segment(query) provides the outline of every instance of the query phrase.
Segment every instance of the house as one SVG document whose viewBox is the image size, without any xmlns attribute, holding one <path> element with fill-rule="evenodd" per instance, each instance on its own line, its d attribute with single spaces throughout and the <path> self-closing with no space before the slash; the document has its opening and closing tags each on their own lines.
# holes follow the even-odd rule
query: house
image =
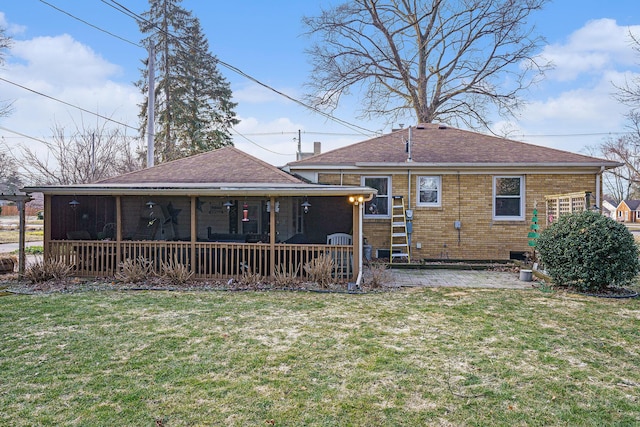
<svg viewBox="0 0 640 427">
<path fill-rule="evenodd" d="M 622 200 L 618 205 L 615 210 L 616 214 L 616 220 L 620 222 L 632 222 L 630 223 L 640 222 L 640 200 Z"/>
<path fill-rule="evenodd" d="M 403 248 L 395 255 L 394 206 L 401 204 L 405 212 L 407 241 L 411 261 L 455 259 L 464 260 L 503 260 L 523 258 L 529 249 L 528 235 L 534 210 L 543 218 L 547 217 L 545 195 L 583 192 L 593 197 L 589 203 L 599 206 L 602 199 L 602 171 L 621 165 L 615 162 L 435 124 L 423 124 L 394 132 L 288 164 L 285 169 L 295 175 L 317 184 L 364 186 L 377 189 L 377 195 L 365 204 L 362 231 L 372 249 L 372 255 L 380 258 L 403 257 Z"/>
<path fill-rule="evenodd" d="M 615 220 L 616 216 L 617 206 L 613 204 L 613 200 L 607 200 L 606 195 L 605 198 L 602 202 L 602 214 L 610 218 Z"/>
<path fill-rule="evenodd" d="M 233 147 L 227 147 L 85 185 L 27 187 L 23 190 L 28 193 L 40 192 L 44 194 L 44 257 L 70 264 L 78 276 L 113 276 L 123 261 L 144 258 L 158 271 L 163 263 L 176 262 L 189 266 L 196 279 L 237 277 L 245 273 L 272 276 L 285 270 L 291 274 L 304 275 L 304 265 L 321 255 L 332 255 L 337 260 L 350 260 L 345 266 L 334 263 L 334 275 L 341 280 L 357 280 L 361 271 L 362 248 L 361 229 L 362 202 L 373 199 L 376 190 L 363 185 L 329 185 L 306 182 Z M 329 236 L 340 233 L 356 236 L 351 243 L 329 244 Z"/>
</svg>

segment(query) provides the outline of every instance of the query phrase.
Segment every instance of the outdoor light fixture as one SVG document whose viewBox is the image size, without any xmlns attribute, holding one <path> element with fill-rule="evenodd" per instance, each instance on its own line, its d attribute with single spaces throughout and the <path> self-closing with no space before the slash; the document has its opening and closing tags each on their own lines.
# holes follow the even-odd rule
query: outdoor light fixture
<svg viewBox="0 0 640 427">
<path fill-rule="evenodd" d="M 223 204 L 224 208 L 225 206 L 228 213 L 229 212 L 231 207 L 232 205 L 233 207 L 233 203 L 231 201 L 227 201 Z"/>
<path fill-rule="evenodd" d="M 364 196 L 360 195 L 355 196 L 355 195 L 353 196 L 349 196 L 349 202 L 355 205 L 357 205 L 363 202 L 364 200 Z"/>
<path fill-rule="evenodd" d="M 311 205 L 305 197 L 305 201 L 301 204 L 301 207 L 303 207 L 303 210 L 305 214 L 308 213 L 309 209 L 311 206 Z"/>
<path fill-rule="evenodd" d="M 149 200 L 146 204 L 147 207 L 148 205 L 149 209 L 152 209 L 155 205 L 156 203 L 150 200 L 150 202 Z"/>
<path fill-rule="evenodd" d="M 79 202 L 74 198 L 73 200 L 69 202 L 69 206 L 73 209 L 76 209 L 80 202 Z"/>
</svg>

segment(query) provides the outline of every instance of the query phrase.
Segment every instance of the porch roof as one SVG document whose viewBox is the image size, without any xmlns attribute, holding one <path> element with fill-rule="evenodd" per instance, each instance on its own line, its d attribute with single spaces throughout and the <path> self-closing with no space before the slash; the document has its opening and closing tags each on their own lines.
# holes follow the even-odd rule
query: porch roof
<svg viewBox="0 0 640 427">
<path fill-rule="evenodd" d="M 263 197 L 294 196 L 343 196 L 356 195 L 373 196 L 378 191 L 369 187 L 357 186 L 321 185 L 306 182 L 246 153 L 233 147 L 225 147 L 216 150 L 169 162 L 145 169 L 102 180 L 92 184 L 32 186 L 23 188 L 26 193 L 38 192 L 55 195 L 146 195 L 221 196 L 225 197 L 238 196 L 259 196 Z"/>
</svg>

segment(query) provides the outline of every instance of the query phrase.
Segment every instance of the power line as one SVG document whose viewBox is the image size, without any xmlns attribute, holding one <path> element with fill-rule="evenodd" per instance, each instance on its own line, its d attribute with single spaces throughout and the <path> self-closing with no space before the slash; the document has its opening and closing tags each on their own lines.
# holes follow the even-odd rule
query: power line
<svg viewBox="0 0 640 427">
<path fill-rule="evenodd" d="M 91 23 L 80 18 L 48 2 L 43 0 L 38 0 L 42 3 L 80 22 L 93 28 L 98 30 L 127 43 L 134 45 L 134 46 L 144 48 L 140 44 L 131 41 L 115 34 L 102 28 L 92 24 Z"/>
<path fill-rule="evenodd" d="M 217 63 L 269 90 L 295 103 L 313 111 L 331 120 L 353 129 L 359 133 L 355 134 L 341 134 L 335 133 L 334 135 L 344 135 L 353 136 L 366 134 L 361 131 L 373 133 L 369 130 L 350 123 L 314 108 L 262 82 L 239 69 L 221 60 L 214 56 L 209 52 L 202 52 L 206 55 L 209 56 Z M 76 16 L 44 0 L 40 0 L 40 2 L 66 15 L 95 29 L 132 45 L 143 48 L 140 44 L 124 38 L 113 33 Z M 150 23 L 148 20 L 119 3 L 115 1 L 111 1 L 112 5 L 104 0 L 101 0 L 104 4 L 133 19 L 137 22 L 142 21 Z M 232 129 L 236 134 L 256 146 L 270 152 L 280 155 L 288 155 L 290 154 L 278 153 L 258 144 L 236 130 Z M 182 39 L 174 35 L 159 28 L 154 25 L 155 28 L 162 32 L 167 36 L 175 39 L 180 43 L 185 43 Z M 332 133 L 315 133 L 317 134 L 332 135 Z M 195 47 L 199 50 L 201 48 Z"/>
<path fill-rule="evenodd" d="M 43 93 L 37 91 L 4 78 L 0 77 L 0 80 L 18 87 L 38 95 L 55 101 L 79 110 L 96 116 L 103 119 L 117 124 L 134 130 L 138 132 L 138 129 L 134 127 L 129 125 L 92 111 L 86 109 Z"/>
<path fill-rule="evenodd" d="M 618 131 L 614 132 L 605 132 L 583 133 L 556 134 L 531 134 L 527 135 L 523 134 L 518 136 L 524 138 L 547 137 L 575 137 L 598 136 L 621 135 L 632 134 L 634 132 L 623 132 Z"/>
<path fill-rule="evenodd" d="M 26 138 L 48 145 L 49 143 L 40 139 L 15 131 L 2 126 L 0 126 L 0 129 L 9 132 L 20 136 L 21 137 Z"/>
<path fill-rule="evenodd" d="M 246 136 L 237 131 L 236 129 L 232 128 L 233 132 L 237 133 L 236 134 L 250 143 L 264 150 L 272 153 L 278 155 L 287 156 L 294 155 L 294 153 L 289 154 L 277 152 L 262 146 L 253 141 Z"/>
<path fill-rule="evenodd" d="M 215 61 L 226 68 L 247 79 L 299 105 L 335 122 L 359 132 L 362 134 L 370 134 L 375 133 L 370 130 L 338 118 L 330 114 L 324 112 L 297 99 L 290 96 L 285 93 L 274 88 L 248 74 L 236 67 L 228 63 L 221 60 L 209 52 L 202 52 L 206 55 L 209 56 Z M 179 43 L 184 43 L 184 40 L 177 36 L 156 26 L 152 23 L 140 15 L 132 11 L 115 0 L 100 0 L 104 3 L 137 21 L 141 21 L 151 25 L 166 36 L 174 38 Z M 200 47 L 191 45 L 190 47 L 200 51 Z"/>
</svg>

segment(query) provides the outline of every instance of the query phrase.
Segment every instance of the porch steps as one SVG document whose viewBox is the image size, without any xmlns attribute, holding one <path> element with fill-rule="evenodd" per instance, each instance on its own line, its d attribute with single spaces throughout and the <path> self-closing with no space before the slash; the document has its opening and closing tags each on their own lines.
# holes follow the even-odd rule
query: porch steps
<svg viewBox="0 0 640 427">
<path fill-rule="evenodd" d="M 392 196 L 391 228 L 390 251 L 390 263 L 404 259 L 405 259 L 408 264 L 410 261 L 410 251 L 408 241 L 405 206 L 403 196 Z"/>
</svg>

